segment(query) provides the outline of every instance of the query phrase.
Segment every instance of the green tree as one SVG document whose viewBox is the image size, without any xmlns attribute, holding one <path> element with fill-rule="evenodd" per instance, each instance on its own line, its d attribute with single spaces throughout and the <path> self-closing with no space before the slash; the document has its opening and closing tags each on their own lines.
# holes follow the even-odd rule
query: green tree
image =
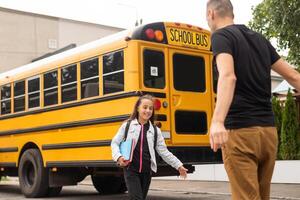
<svg viewBox="0 0 300 200">
<path fill-rule="evenodd" d="M 250 20 L 249 26 L 253 29 L 259 32 L 269 39 L 273 38 L 277 40 L 277 42 L 279 49 L 284 50 L 289 49 L 287 60 L 295 65 L 299 70 L 300 66 L 300 58 L 299 54 L 300 50 L 300 0 L 264 0 L 254 8 L 252 8 L 253 12 L 253 18 L 251 22 Z"/>
<path fill-rule="evenodd" d="M 280 156 L 282 159 L 286 159 L 290 160 L 295 159 L 297 158 L 298 148 L 297 149 L 298 141 L 298 120 L 296 106 L 295 102 L 292 96 L 292 94 L 289 89 L 287 96 L 286 102 L 285 103 L 285 107 L 283 111 L 282 119 L 281 136 L 280 152 Z"/>
<path fill-rule="evenodd" d="M 281 136 L 281 132 L 282 120 L 282 107 L 281 107 L 279 99 L 275 96 L 273 96 L 272 99 L 272 106 L 275 118 L 275 124 L 277 129 L 278 137 L 278 151 L 279 152 L 280 147 L 281 139 L 280 140 Z M 280 154 L 278 152 L 278 158 L 279 159 L 281 159 Z"/>
</svg>

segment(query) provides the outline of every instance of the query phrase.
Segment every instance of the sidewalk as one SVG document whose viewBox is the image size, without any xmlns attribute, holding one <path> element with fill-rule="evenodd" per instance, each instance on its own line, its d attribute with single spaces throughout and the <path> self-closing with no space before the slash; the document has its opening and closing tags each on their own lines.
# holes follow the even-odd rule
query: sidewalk
<svg viewBox="0 0 300 200">
<path fill-rule="evenodd" d="M 229 182 L 221 182 L 199 181 L 193 181 L 189 180 L 189 181 L 182 180 L 178 178 L 178 180 L 161 180 L 153 179 L 151 183 L 150 190 L 158 190 L 182 192 L 195 193 L 211 194 L 215 194 L 230 195 Z M 271 184 L 271 199 L 281 199 L 300 200 L 300 184 L 276 184 Z"/>
</svg>

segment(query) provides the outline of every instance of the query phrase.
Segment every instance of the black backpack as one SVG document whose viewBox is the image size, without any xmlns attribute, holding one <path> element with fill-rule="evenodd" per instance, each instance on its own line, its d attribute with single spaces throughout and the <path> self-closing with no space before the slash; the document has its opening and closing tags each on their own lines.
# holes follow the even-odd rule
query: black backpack
<svg viewBox="0 0 300 200">
<path fill-rule="evenodd" d="M 156 153 L 155 147 L 157 146 L 157 129 L 155 125 L 153 123 L 154 131 L 154 149 Z M 124 141 L 127 139 L 128 131 L 130 126 L 131 120 L 128 120 L 125 128 L 125 132 Z"/>
</svg>

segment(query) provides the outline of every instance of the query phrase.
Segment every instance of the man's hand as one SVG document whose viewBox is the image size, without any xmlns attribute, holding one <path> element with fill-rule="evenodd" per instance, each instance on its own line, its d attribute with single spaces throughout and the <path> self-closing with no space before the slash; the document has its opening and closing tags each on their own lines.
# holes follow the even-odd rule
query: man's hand
<svg viewBox="0 0 300 200">
<path fill-rule="evenodd" d="M 117 161 L 118 165 L 122 167 L 124 167 L 128 166 L 129 162 L 130 161 L 125 161 L 124 157 L 122 156 L 120 156 Z"/>
<path fill-rule="evenodd" d="M 225 144 L 228 140 L 228 132 L 225 128 L 224 123 L 216 122 L 212 122 L 210 129 L 210 139 L 211 149 L 215 152 Z"/>
</svg>

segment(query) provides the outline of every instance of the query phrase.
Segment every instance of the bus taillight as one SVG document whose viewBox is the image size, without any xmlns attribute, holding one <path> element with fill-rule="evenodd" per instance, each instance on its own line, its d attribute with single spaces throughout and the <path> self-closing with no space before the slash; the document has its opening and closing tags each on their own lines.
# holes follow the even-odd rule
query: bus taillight
<svg viewBox="0 0 300 200">
<path fill-rule="evenodd" d="M 154 102 L 154 110 L 159 110 L 161 107 L 161 103 L 159 99 L 155 99 Z"/>
<path fill-rule="evenodd" d="M 155 125 L 159 128 L 163 127 L 162 126 L 162 123 L 160 122 L 155 122 Z"/>
</svg>

